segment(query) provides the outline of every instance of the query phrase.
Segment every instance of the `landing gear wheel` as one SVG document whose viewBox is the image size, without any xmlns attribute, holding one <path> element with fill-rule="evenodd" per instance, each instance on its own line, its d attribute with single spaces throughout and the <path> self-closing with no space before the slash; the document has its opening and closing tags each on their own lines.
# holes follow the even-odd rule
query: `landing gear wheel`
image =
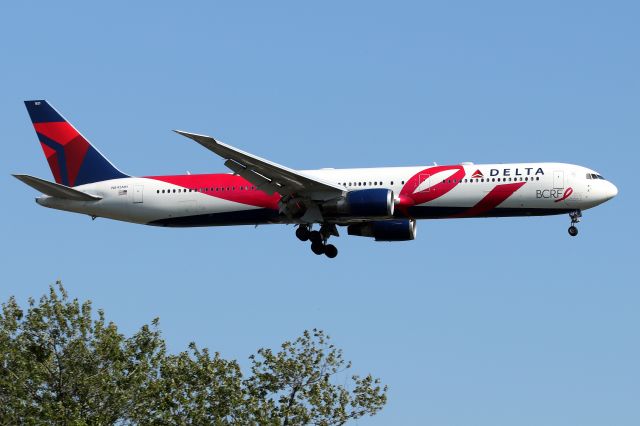
<svg viewBox="0 0 640 426">
<path fill-rule="evenodd" d="M 311 245 L 311 250 L 317 255 L 321 255 L 325 253 L 325 245 L 321 244 L 323 243 L 318 243 L 314 242 Z"/>
<path fill-rule="evenodd" d="M 322 239 L 323 241 L 322 234 L 318 231 L 310 231 L 308 239 L 313 243 L 317 243 L 322 244 Z"/>
<path fill-rule="evenodd" d="M 334 258 L 337 256 L 338 252 L 337 248 L 334 245 L 330 244 L 329 244 L 324 247 L 324 254 L 329 258 Z"/>
<path fill-rule="evenodd" d="M 309 240 L 310 232 L 307 227 L 303 226 L 300 226 L 296 229 L 295 233 L 297 238 L 301 241 L 305 241 Z"/>
<path fill-rule="evenodd" d="M 569 235 L 573 237 L 577 236 L 578 234 L 578 230 L 575 224 L 579 223 L 581 219 L 582 215 L 581 211 L 579 210 L 575 210 L 571 212 L 570 211 L 569 215 L 571 219 L 571 224 L 568 230 Z"/>
</svg>

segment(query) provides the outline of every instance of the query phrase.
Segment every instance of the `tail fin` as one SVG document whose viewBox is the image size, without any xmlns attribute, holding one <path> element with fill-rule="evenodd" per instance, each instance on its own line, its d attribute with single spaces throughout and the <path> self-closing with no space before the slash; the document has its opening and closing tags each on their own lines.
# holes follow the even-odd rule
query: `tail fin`
<svg viewBox="0 0 640 426">
<path fill-rule="evenodd" d="M 63 185 L 70 187 L 111 179 L 128 177 L 112 164 L 94 147 L 65 119 L 45 100 L 37 100 L 33 101 L 25 101 L 25 104 L 56 182 Z"/>
</svg>

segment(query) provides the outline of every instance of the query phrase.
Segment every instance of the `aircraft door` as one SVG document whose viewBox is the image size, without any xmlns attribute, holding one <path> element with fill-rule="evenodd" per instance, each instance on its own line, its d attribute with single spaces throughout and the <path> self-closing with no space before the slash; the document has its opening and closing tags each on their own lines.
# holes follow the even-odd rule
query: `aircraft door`
<svg viewBox="0 0 640 426">
<path fill-rule="evenodd" d="M 143 190 L 144 186 L 142 185 L 134 185 L 133 190 L 133 203 L 143 203 Z"/>
<path fill-rule="evenodd" d="M 554 184 L 553 188 L 556 189 L 560 189 L 564 188 L 564 172 L 562 171 L 554 171 Z"/>
<path fill-rule="evenodd" d="M 566 181 L 567 191 L 571 191 L 568 197 L 565 202 L 569 206 L 573 206 L 580 202 L 585 198 L 588 198 L 589 193 L 590 189 L 588 186 L 585 189 L 581 179 L 582 175 L 577 176 L 575 172 L 567 172 Z"/>
</svg>

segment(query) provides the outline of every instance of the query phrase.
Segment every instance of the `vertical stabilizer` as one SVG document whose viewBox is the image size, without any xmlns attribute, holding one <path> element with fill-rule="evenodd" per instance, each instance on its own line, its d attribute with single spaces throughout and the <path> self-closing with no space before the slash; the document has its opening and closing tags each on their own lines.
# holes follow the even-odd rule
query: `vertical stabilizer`
<svg viewBox="0 0 640 426">
<path fill-rule="evenodd" d="M 24 102 L 25 104 L 56 182 L 66 186 L 71 187 L 105 180 L 129 177 L 120 171 L 110 162 L 60 114 L 46 100 L 33 100 Z"/>
</svg>

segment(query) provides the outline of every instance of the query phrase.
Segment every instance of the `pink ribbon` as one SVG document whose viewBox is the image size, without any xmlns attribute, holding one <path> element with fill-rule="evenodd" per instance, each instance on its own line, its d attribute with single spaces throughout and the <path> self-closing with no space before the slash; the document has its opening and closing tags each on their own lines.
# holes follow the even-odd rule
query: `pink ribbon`
<svg viewBox="0 0 640 426">
<path fill-rule="evenodd" d="M 555 203 L 560 202 L 566 199 L 572 195 L 573 191 L 572 187 L 568 187 L 565 191 L 562 197 L 554 201 L 557 202 Z"/>
</svg>

